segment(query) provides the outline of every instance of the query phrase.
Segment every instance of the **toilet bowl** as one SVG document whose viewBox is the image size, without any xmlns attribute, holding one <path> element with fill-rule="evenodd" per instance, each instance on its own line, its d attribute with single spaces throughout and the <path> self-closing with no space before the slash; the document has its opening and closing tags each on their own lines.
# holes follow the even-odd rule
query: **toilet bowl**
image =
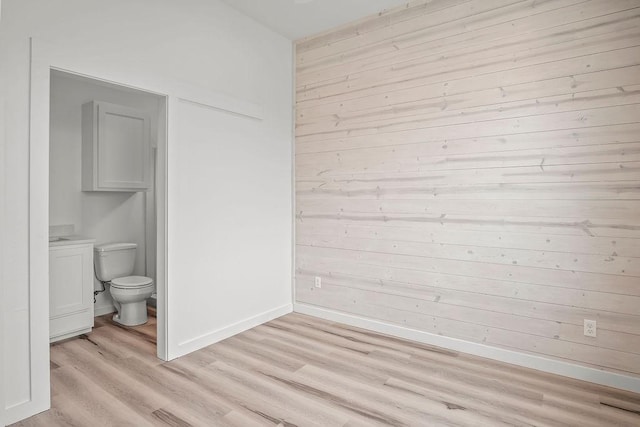
<svg viewBox="0 0 640 427">
<path fill-rule="evenodd" d="M 128 326 L 136 326 L 146 323 L 148 319 L 146 303 L 147 299 L 151 297 L 154 287 L 152 279 L 144 276 L 128 276 L 112 280 L 109 289 L 117 311 L 112 318 L 116 322 Z"/>
<path fill-rule="evenodd" d="M 96 276 L 101 282 L 109 285 L 109 291 L 112 297 L 117 313 L 112 317 L 115 322 L 128 326 L 137 326 L 147 322 L 147 316 L 146 301 L 152 294 L 154 290 L 153 280 L 149 277 L 132 275 L 135 264 L 135 252 L 137 247 L 136 243 L 113 243 L 94 247 L 94 263 Z"/>
</svg>

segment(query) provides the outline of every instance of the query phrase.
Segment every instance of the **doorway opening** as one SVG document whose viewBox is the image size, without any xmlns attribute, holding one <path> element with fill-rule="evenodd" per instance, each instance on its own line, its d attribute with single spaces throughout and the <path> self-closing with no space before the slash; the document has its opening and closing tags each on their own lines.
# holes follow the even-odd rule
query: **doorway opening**
<svg viewBox="0 0 640 427">
<path fill-rule="evenodd" d="M 160 358 L 166 358 L 164 324 L 164 295 L 162 291 L 165 263 L 164 214 L 166 199 L 167 96 L 55 69 L 50 70 L 49 161 L 49 279 L 50 343 L 79 338 L 90 339 L 93 329 L 108 325 L 116 326 L 144 342 Z"/>
</svg>

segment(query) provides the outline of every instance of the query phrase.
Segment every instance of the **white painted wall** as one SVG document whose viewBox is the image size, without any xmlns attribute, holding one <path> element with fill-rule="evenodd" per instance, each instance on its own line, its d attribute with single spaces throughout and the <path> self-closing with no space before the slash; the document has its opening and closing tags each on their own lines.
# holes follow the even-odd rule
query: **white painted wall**
<svg viewBox="0 0 640 427">
<path fill-rule="evenodd" d="M 168 247 L 167 272 L 169 299 L 167 303 L 169 356 L 175 356 L 290 309 L 291 215 L 291 117 L 292 43 L 216 0 L 110 0 L 4 0 L 0 30 L 0 60 L 7 100 L 5 157 L 2 169 L 8 190 L 4 195 L 3 246 L 4 333 L 3 339 L 6 422 L 14 421 L 49 407 L 47 278 L 48 224 L 48 74 L 42 67 L 52 66 L 169 95 L 168 185 Z M 263 120 L 244 127 L 229 119 L 217 121 L 216 133 L 192 107 L 176 108 L 185 87 L 195 87 L 194 93 L 221 93 L 262 106 Z M 201 143 L 216 145 L 226 130 L 235 137 L 222 144 L 220 151 L 231 151 L 231 156 L 193 165 L 189 162 L 191 151 Z M 250 173 L 234 192 L 218 193 L 235 182 L 219 183 L 221 164 L 230 170 L 226 177 L 237 180 L 239 171 Z M 231 259 L 242 270 L 233 278 L 226 269 L 220 277 L 212 275 L 212 266 Z M 241 202 L 246 208 L 240 222 L 229 222 L 230 214 L 220 217 L 230 202 Z M 30 52 L 29 37 L 33 37 L 35 59 L 31 86 L 34 102 L 30 107 Z M 216 228 L 203 221 L 208 218 L 220 221 Z M 244 231 L 253 227 L 260 232 L 257 236 Z M 202 182 L 191 183 L 183 177 L 199 178 Z M 214 106 L 221 98 L 208 96 Z M 179 140 L 179 131 L 190 140 Z M 242 145 L 235 153 L 233 143 Z M 171 119 L 178 113 L 182 120 Z"/>
<path fill-rule="evenodd" d="M 2 5 L 3 18 L 0 24 L 0 75 L 0 89 L 5 101 L 5 108 L 3 156 L 2 201 L 0 205 L 2 212 L 2 249 L 1 253 L 2 291 L 3 328 L 1 348 L 3 353 L 2 380 L 5 407 L 10 408 L 4 416 L 4 422 L 11 421 L 11 410 L 31 401 L 31 382 L 29 377 L 31 369 L 29 358 L 30 353 L 29 314 L 28 223 L 27 198 L 28 178 L 28 129 L 26 125 L 28 106 L 28 87 L 24 85 L 28 80 L 28 68 L 20 67 L 8 67 L 8 58 L 19 63 L 28 58 L 28 45 L 18 46 L 12 45 L 6 34 L 7 27 L 17 25 L 9 19 L 8 7 L 10 2 L 4 1 Z M 46 350 L 47 345 L 41 345 L 39 351 Z M 20 79 L 18 75 L 22 70 L 24 75 Z M 42 395 L 40 400 L 48 396 Z"/>
<path fill-rule="evenodd" d="M 181 100 L 177 105 L 178 139 L 185 148 L 169 153 L 173 165 L 183 173 L 175 174 L 170 171 L 170 193 L 176 195 L 168 215 L 176 225 L 169 234 L 171 263 L 170 282 L 180 282 L 180 288 L 170 288 L 168 301 L 178 315 L 170 325 L 169 333 L 178 343 L 175 356 L 184 354 L 233 334 L 236 330 L 225 330 L 227 326 L 239 321 L 247 328 L 263 322 L 263 318 L 276 317 L 290 311 L 290 289 L 271 286 L 282 281 L 290 274 L 290 248 L 291 234 L 282 218 L 290 218 L 290 204 L 283 201 L 290 196 L 290 187 L 284 183 L 290 177 L 290 166 L 284 162 L 289 148 L 285 127 L 268 125 L 271 112 L 266 110 L 267 117 L 262 121 L 205 107 Z M 211 329 L 212 324 L 225 325 L 225 329 Z M 192 209 L 179 209 L 188 203 Z M 193 294 L 199 294 L 201 299 L 193 299 Z"/>
<path fill-rule="evenodd" d="M 4 165 L 5 128 L 5 117 L 4 74 L 0 71 L 0 165 Z M 3 270 L 1 260 L 0 262 L 0 343 L 4 343 L 4 285 L 3 287 L 4 279 Z M 4 348 L 0 348 L 0 384 L 4 384 Z M 4 209 L 0 208 L 0 241 L 4 241 L 4 231 L 2 225 L 4 222 Z M 4 174 L 0 174 L 0 200 L 5 200 L 4 183 Z M 0 405 L 0 426 L 5 424 L 5 410 L 4 405 Z M 4 387 L 0 386 L 0 402 L 5 402 Z M 0 260 L 4 259 L 3 246 L 0 244 Z M 2 2 L 0 1 L 0 22 L 2 18 Z"/>
<path fill-rule="evenodd" d="M 96 245 L 114 242 L 132 242 L 138 244 L 134 274 L 147 276 L 155 279 L 155 271 L 146 271 L 145 261 L 154 264 L 155 248 L 146 246 L 146 218 L 154 209 L 153 205 L 147 205 L 147 192 L 124 193 L 118 192 L 82 192 L 81 187 L 82 114 L 81 108 L 84 103 L 95 100 L 126 106 L 148 112 L 150 119 L 152 146 L 156 146 L 159 105 L 159 97 L 154 95 L 117 89 L 112 86 L 92 83 L 84 79 L 74 78 L 59 72 L 53 72 L 51 83 L 50 136 L 50 177 L 49 222 L 50 226 L 74 224 L 76 234 L 96 239 Z M 97 296 L 95 307 L 96 315 L 113 311 L 112 300 L 108 291 Z M 94 278 L 95 290 L 101 289 L 101 284 Z"/>
<path fill-rule="evenodd" d="M 4 165 L 5 128 L 5 100 L 4 93 L 0 92 L 0 165 Z M 0 343 L 4 343 L 4 313 L 5 315 L 4 304 L 5 299 L 4 292 L 4 270 L 0 261 L 0 339 Z M 4 375 L 4 357 L 5 349 L 3 345 L 0 349 L 0 385 L 5 384 Z M 5 195 L 4 174 L 0 174 L 0 200 L 5 200 L 4 195 Z M 5 410 L 4 405 L 0 405 L 0 426 L 5 425 Z M 5 402 L 5 397 L 4 386 L 0 386 L 0 402 Z M 0 206 L 0 224 L 4 224 L 4 208 Z M 0 241 L 4 241 L 5 232 L 3 227 L 0 225 Z M 0 260 L 4 260 L 4 247 L 0 244 Z M 0 84 L 0 91 L 5 86 Z M 0 78 L 2 77 L 2 73 L 0 73 Z"/>
<path fill-rule="evenodd" d="M 5 281 L 3 264 L 4 256 L 4 245 L 0 245 L 0 343 L 3 344 L 0 348 L 0 402 L 6 402 L 4 386 L 5 382 L 4 365 L 5 354 L 4 339 L 5 335 L 4 328 L 5 304 L 4 285 Z M 2 67 L 0 67 L 0 165 L 4 166 L 5 162 L 4 158 L 5 136 L 5 94 L 4 90 L 6 86 L 5 75 L 2 71 Z M 4 220 L 4 203 L 0 207 L 0 242 L 5 241 Z M 4 174 L 0 173 L 0 201 L 5 201 L 5 189 Z M 5 408 L 5 404 L 0 404 L 0 426 L 4 426 L 6 417 Z M 0 24 L 2 19 L 2 1 L 0 0 Z M 2 49 L 2 44 L 0 41 L 0 49 Z"/>
</svg>

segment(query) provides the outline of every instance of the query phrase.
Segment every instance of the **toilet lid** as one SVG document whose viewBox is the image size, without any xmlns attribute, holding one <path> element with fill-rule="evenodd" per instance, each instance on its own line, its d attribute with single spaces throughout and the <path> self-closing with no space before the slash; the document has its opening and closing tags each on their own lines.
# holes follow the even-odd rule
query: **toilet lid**
<svg viewBox="0 0 640 427">
<path fill-rule="evenodd" d="M 113 279 L 111 282 L 112 285 L 121 288 L 136 288 L 140 287 L 147 286 L 153 283 L 152 279 L 148 277 L 140 276 L 129 276 Z"/>
</svg>

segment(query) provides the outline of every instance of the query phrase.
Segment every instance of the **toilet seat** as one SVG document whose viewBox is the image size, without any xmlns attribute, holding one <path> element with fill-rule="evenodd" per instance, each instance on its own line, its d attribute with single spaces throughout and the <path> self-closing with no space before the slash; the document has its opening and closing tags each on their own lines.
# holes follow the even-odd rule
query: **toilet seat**
<svg viewBox="0 0 640 427">
<path fill-rule="evenodd" d="M 127 276 L 125 277 L 116 278 L 111 281 L 111 286 L 122 289 L 134 289 L 146 287 L 152 284 L 154 282 L 151 278 L 143 276 Z"/>
</svg>

